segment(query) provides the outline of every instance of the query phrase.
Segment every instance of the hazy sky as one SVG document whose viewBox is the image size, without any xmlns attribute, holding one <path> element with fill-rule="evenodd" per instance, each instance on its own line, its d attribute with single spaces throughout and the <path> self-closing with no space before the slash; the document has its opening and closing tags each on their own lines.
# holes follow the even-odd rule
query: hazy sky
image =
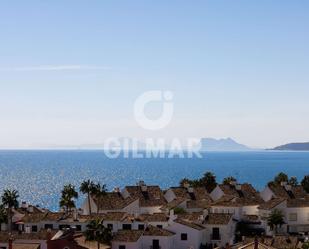
<svg viewBox="0 0 309 249">
<path fill-rule="evenodd" d="M 250 146 L 269 147 L 292 141 L 309 141 L 309 1 L 275 0 L 247 0 L 159 1 L 101 1 L 0 1 L 0 148 L 74 145 L 100 143 L 108 136 L 135 137 L 181 137 L 231 137 Z M 174 94 L 174 115 L 172 123 L 161 131 L 152 132 L 141 129 L 133 119 L 133 105 L 137 96 L 148 90 L 171 90 Z"/>
</svg>

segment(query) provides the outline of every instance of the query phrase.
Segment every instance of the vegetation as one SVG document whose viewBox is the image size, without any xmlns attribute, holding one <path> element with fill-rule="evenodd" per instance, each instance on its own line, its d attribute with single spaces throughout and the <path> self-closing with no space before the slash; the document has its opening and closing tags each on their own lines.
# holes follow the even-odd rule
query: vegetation
<svg viewBox="0 0 309 249">
<path fill-rule="evenodd" d="M 180 182 L 180 186 L 184 187 L 186 183 L 193 187 L 205 187 L 209 193 L 210 192 L 217 186 L 216 178 L 215 175 L 211 172 L 207 172 L 205 173 L 204 173 L 203 177 L 198 179 L 193 180 L 186 178 L 182 179 Z"/>
<path fill-rule="evenodd" d="M 305 242 L 304 244 L 303 242 L 302 249 L 309 249 L 309 242 Z"/>
<path fill-rule="evenodd" d="M 301 182 L 301 184 L 304 189 L 308 194 L 309 192 L 309 175 L 306 175 Z"/>
<path fill-rule="evenodd" d="M 298 181 L 296 177 L 294 176 L 290 177 L 286 174 L 282 172 L 281 172 L 276 176 L 275 176 L 273 181 L 272 181 L 267 184 L 276 185 L 281 185 L 282 182 L 286 182 L 288 184 L 292 186 L 296 186 L 298 185 Z"/>
<path fill-rule="evenodd" d="M 97 248 L 100 249 L 100 244 L 103 243 L 110 244 L 112 238 L 112 234 L 110 229 L 104 227 L 101 221 L 99 220 L 91 220 L 87 226 L 87 229 L 84 234 L 86 241 L 96 241 L 97 243 Z"/>
<path fill-rule="evenodd" d="M 224 178 L 222 183 L 225 184 L 231 184 L 231 182 L 236 182 L 237 181 L 236 178 L 232 177 L 234 176 L 228 176 L 230 177 L 226 177 Z"/>
<path fill-rule="evenodd" d="M 294 176 L 290 177 L 290 178 L 288 182 L 289 185 L 293 186 L 297 186 L 298 185 L 298 181 L 296 177 Z"/>
<path fill-rule="evenodd" d="M 1 204 L 0 207 L 0 224 L 4 223 L 8 223 L 8 218 L 7 211 L 3 204 Z"/>
<path fill-rule="evenodd" d="M 284 216 L 282 212 L 280 210 L 276 209 L 272 211 L 267 220 L 267 223 L 271 230 L 275 231 L 275 233 L 276 235 L 278 231 L 278 227 L 281 227 L 284 223 Z"/>
<path fill-rule="evenodd" d="M 75 208 L 75 199 L 79 198 L 78 197 L 78 193 L 75 189 L 75 186 L 68 184 L 69 185 L 65 185 L 61 193 L 61 198 L 59 204 L 62 209 L 63 207 L 66 213 L 71 212 L 72 208 Z"/>
<path fill-rule="evenodd" d="M 3 194 L 2 197 L 2 204 L 5 208 L 6 206 L 7 211 L 9 227 L 9 231 L 11 232 L 12 230 L 12 226 L 13 222 L 12 221 L 13 217 L 12 212 L 13 214 L 13 208 L 18 208 L 19 205 L 18 200 L 19 196 L 18 192 L 19 191 L 6 189 Z"/>
<path fill-rule="evenodd" d="M 180 207 L 175 207 L 174 210 L 174 214 L 186 214 L 187 213 L 186 210 Z"/>
</svg>

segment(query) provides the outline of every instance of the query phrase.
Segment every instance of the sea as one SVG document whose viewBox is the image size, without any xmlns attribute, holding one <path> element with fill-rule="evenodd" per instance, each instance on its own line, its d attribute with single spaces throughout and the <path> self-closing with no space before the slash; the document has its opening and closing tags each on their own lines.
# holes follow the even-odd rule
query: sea
<svg viewBox="0 0 309 249">
<path fill-rule="evenodd" d="M 10 150 L 8 151 L 0 151 L 0 193 L 5 189 L 16 189 L 19 193 L 19 202 L 23 201 L 55 211 L 59 209 L 60 192 L 64 184 L 72 183 L 78 189 L 81 182 L 88 179 L 105 184 L 110 191 L 115 187 L 123 187 L 127 185 L 134 185 L 142 179 L 147 185 L 158 185 L 165 189 L 171 186 L 177 186 L 182 178 L 196 179 L 202 176 L 205 171 L 212 171 L 216 176 L 219 183 L 225 176 L 235 176 L 240 183 L 249 182 L 258 190 L 262 190 L 268 182 L 279 172 L 284 172 L 291 176 L 295 176 L 300 180 L 309 173 L 309 152 L 254 151 L 246 152 L 204 152 L 202 158 L 143 158 L 139 159 L 122 156 L 114 159 L 108 158 L 102 150 L 39 150 L 35 151 L 23 150 Z M 77 206 L 80 207 L 85 198 L 81 193 L 77 201 Z"/>
</svg>

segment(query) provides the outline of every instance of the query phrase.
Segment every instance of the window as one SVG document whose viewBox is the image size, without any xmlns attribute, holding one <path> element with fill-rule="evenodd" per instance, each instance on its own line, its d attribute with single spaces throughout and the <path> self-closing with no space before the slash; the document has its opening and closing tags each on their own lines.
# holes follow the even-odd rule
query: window
<svg viewBox="0 0 309 249">
<path fill-rule="evenodd" d="M 81 231 L 82 230 L 81 225 L 76 225 L 76 231 Z"/>
<path fill-rule="evenodd" d="M 131 230 L 131 224 L 123 224 L 123 230 Z"/>
<path fill-rule="evenodd" d="M 36 225 L 32 226 L 32 232 L 37 232 L 38 229 Z"/>
<path fill-rule="evenodd" d="M 161 225 L 157 225 L 157 229 L 158 228 L 162 229 L 164 227 Z"/>
<path fill-rule="evenodd" d="M 289 216 L 289 221 L 297 221 L 297 213 L 290 213 Z"/>
<path fill-rule="evenodd" d="M 48 229 L 54 230 L 53 229 L 53 224 L 45 224 L 44 228 L 47 230 Z"/>
<path fill-rule="evenodd" d="M 181 240 L 185 241 L 189 238 L 187 238 L 187 234 L 185 233 L 181 233 Z"/>
<path fill-rule="evenodd" d="M 212 240 L 220 240 L 220 229 L 215 227 L 212 229 L 211 241 Z"/>
<path fill-rule="evenodd" d="M 107 228 L 111 230 L 113 230 L 113 224 L 107 224 Z"/>
<path fill-rule="evenodd" d="M 145 228 L 144 224 L 139 224 L 138 226 L 138 230 L 144 230 L 144 226 Z"/>
<path fill-rule="evenodd" d="M 126 246 L 124 245 L 119 245 L 119 249 L 126 249 Z"/>
</svg>

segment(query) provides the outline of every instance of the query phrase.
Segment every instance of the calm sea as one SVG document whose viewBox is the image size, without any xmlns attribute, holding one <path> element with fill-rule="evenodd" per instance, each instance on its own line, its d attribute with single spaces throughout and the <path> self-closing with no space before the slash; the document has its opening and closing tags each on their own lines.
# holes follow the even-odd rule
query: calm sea
<svg viewBox="0 0 309 249">
<path fill-rule="evenodd" d="M 71 183 L 77 186 L 86 178 L 105 183 L 110 190 L 117 186 L 122 187 L 126 185 L 135 185 L 137 181 L 143 180 L 148 184 L 157 184 L 164 188 L 178 185 L 180 179 L 185 177 L 190 178 L 200 177 L 206 171 L 213 171 L 220 182 L 226 176 L 233 175 L 241 182 L 250 182 L 260 191 L 270 179 L 277 173 L 283 171 L 302 180 L 304 174 L 309 174 L 309 152 L 273 152 L 269 151 L 257 152 L 236 152 L 230 153 L 220 152 L 204 153 L 202 159 L 137 159 L 129 158 L 108 159 L 102 151 L 80 151 L 0 151 L 0 190 L 7 188 L 17 189 L 22 200 L 54 210 L 58 210 L 59 194 L 64 184 Z M 84 197 L 82 195 L 77 204 L 80 205 Z"/>
</svg>

